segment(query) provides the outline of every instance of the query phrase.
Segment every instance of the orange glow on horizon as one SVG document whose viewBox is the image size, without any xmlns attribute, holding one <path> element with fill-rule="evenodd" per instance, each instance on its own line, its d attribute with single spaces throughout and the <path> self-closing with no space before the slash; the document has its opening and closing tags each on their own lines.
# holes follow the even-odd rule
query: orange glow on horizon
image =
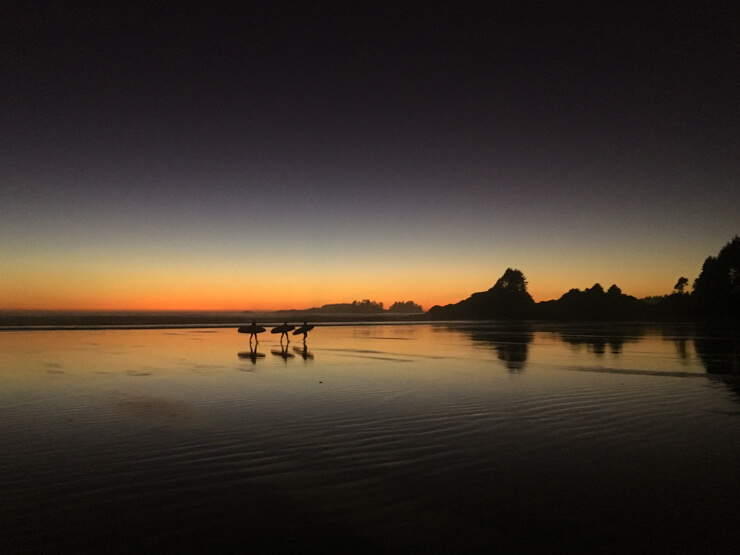
<svg viewBox="0 0 740 555">
<path fill-rule="evenodd" d="M 337 296 L 321 295 L 307 295 L 305 291 L 285 291 L 263 290 L 256 294 L 249 294 L 229 288 L 218 289 L 202 293 L 174 289 L 167 293 L 160 291 L 130 290 L 125 294 L 108 295 L 89 292 L 87 294 L 57 291 L 55 295 L 36 295 L 32 298 L 15 297 L 11 300 L 3 299 L 0 309 L 7 310 L 79 310 L 102 311 L 246 311 L 266 312 L 290 309 L 308 309 L 336 303 L 349 303 L 366 299 L 383 303 L 387 309 L 396 301 L 413 301 L 427 310 L 436 305 L 453 304 L 465 299 L 477 291 L 472 290 L 456 295 L 435 295 L 431 293 L 424 296 L 405 293 L 391 294 L 353 294 L 341 292 L 346 288 L 336 287 Z M 550 287 L 539 289 L 530 287 L 530 293 L 536 302 L 556 300 L 573 287 L 561 288 Z M 667 294 L 671 291 L 646 288 L 636 291 L 622 289 L 623 293 L 640 298 L 648 296 Z M 606 288 L 612 284 L 602 285 Z M 584 289 L 589 286 L 576 287 Z"/>
<path fill-rule="evenodd" d="M 422 261 L 414 265 L 399 265 L 394 262 L 383 262 L 370 266 L 339 263 L 311 266 L 290 259 L 251 266 L 246 263 L 228 265 L 218 260 L 211 262 L 161 262 L 136 265 L 109 259 L 91 261 L 71 258 L 63 261 L 20 260 L 8 266 L 0 293 L 0 310 L 81 310 L 156 311 L 179 310 L 210 311 L 270 311 L 288 309 L 305 309 L 366 299 L 382 303 L 387 308 L 397 301 L 413 301 L 427 310 L 433 306 L 456 303 L 479 291 L 485 291 L 494 285 L 507 267 L 494 261 L 475 268 L 458 264 L 439 265 L 434 261 Z M 634 275 L 629 268 L 593 268 L 573 262 L 565 271 L 552 267 L 552 261 L 544 260 L 533 265 L 519 264 L 527 279 L 529 292 L 536 302 L 557 299 L 572 288 L 585 289 L 598 282 L 606 289 L 614 283 L 626 294 L 638 297 L 669 294 L 678 276 L 685 275 L 692 281 L 699 272 L 659 268 Z"/>
</svg>

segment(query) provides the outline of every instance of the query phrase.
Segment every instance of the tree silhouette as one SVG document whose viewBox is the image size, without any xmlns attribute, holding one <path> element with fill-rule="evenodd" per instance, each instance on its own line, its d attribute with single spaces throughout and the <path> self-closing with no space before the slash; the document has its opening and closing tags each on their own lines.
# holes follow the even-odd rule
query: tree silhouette
<svg viewBox="0 0 740 555">
<path fill-rule="evenodd" d="M 388 310 L 388 312 L 395 313 L 419 313 L 423 312 L 423 308 L 419 305 L 412 301 L 398 301 L 394 302 Z"/>
<path fill-rule="evenodd" d="M 684 293 L 684 290 L 688 284 L 688 279 L 685 277 L 680 277 L 674 287 L 675 292 L 682 294 Z"/>
<path fill-rule="evenodd" d="M 740 319 L 740 236 L 736 236 L 722 248 L 717 257 L 709 256 L 703 264 L 701 273 L 694 283 L 693 297 L 700 316 L 707 318 Z"/>
<path fill-rule="evenodd" d="M 534 305 L 534 301 L 527 290 L 527 281 L 524 275 L 520 270 L 508 268 L 503 275 L 489 291 L 490 294 L 491 316 L 497 318 L 526 318 L 531 316 Z"/>
<path fill-rule="evenodd" d="M 368 299 L 365 299 L 359 302 L 355 300 L 352 304 L 353 311 L 360 312 L 383 312 L 383 303 L 381 302 L 372 301 Z"/>
<path fill-rule="evenodd" d="M 431 308 L 429 313 L 432 318 L 439 319 L 457 319 L 461 318 L 482 319 L 525 319 L 532 316 L 535 302 L 527 291 L 527 281 L 523 273 L 516 269 L 508 268 L 492 288 L 487 291 L 475 293 L 468 298 L 458 303 L 447 305 L 443 307 L 437 306 Z"/>
<path fill-rule="evenodd" d="M 633 297 L 622 293 L 620 288 L 616 284 L 611 286 L 606 293 L 600 284 L 597 283 L 583 291 L 573 288 L 557 300 L 540 303 L 537 308 L 537 313 L 539 317 L 547 319 L 564 320 L 610 320 L 614 321 L 635 320 L 641 319 L 645 312 L 645 304 Z"/>
<path fill-rule="evenodd" d="M 586 289 L 586 293 L 587 293 L 594 297 L 599 297 L 604 294 L 604 290 L 602 286 L 598 283 L 595 283 L 590 289 Z"/>
<path fill-rule="evenodd" d="M 520 270 L 508 268 L 491 290 L 492 291 L 503 292 L 507 294 L 527 294 L 527 281 L 524 275 Z"/>
</svg>

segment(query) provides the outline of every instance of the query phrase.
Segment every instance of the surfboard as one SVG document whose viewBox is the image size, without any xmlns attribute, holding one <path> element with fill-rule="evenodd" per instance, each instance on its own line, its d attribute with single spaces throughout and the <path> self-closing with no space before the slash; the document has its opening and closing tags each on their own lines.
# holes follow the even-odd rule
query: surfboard
<svg viewBox="0 0 740 555">
<path fill-rule="evenodd" d="M 251 324 L 247 326 L 242 326 L 237 329 L 238 333 L 249 334 L 258 334 L 266 331 L 267 330 L 263 327 L 255 324 Z"/>
<path fill-rule="evenodd" d="M 295 326 L 287 324 L 280 325 L 273 328 L 272 328 L 271 332 L 272 334 L 283 333 L 287 333 L 295 329 Z"/>
<path fill-rule="evenodd" d="M 307 324 L 299 327 L 293 332 L 293 335 L 296 335 L 308 333 L 310 331 L 314 328 L 314 325 Z"/>
</svg>

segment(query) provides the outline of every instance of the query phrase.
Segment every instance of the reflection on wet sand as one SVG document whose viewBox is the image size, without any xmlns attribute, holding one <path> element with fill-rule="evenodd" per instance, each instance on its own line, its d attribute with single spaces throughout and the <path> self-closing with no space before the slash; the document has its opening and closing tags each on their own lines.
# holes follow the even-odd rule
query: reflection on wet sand
<svg viewBox="0 0 740 555">
<path fill-rule="evenodd" d="M 251 360 L 254 365 L 258 359 L 265 357 L 265 354 L 258 352 L 256 341 L 254 345 L 250 344 L 250 351 L 242 351 L 238 353 L 238 357 L 241 359 Z M 288 343 L 283 344 L 281 343 L 279 348 L 275 348 L 271 349 L 271 353 L 282 358 L 287 361 L 287 360 L 296 356 L 290 352 Z M 305 360 L 311 360 L 315 358 L 313 353 L 308 350 L 308 347 L 304 339 L 303 347 L 293 347 L 293 351 Z"/>
<path fill-rule="evenodd" d="M 640 370 L 617 368 L 589 367 L 564 367 L 563 370 L 567 371 L 588 373 L 603 374 L 631 375 L 638 376 L 651 376 L 673 378 L 696 378 L 703 379 L 707 376 L 694 372 L 671 371 L 657 370 Z"/>
<path fill-rule="evenodd" d="M 293 347 L 294 352 L 298 354 L 305 360 L 314 359 L 314 354 L 308 351 L 308 347 L 304 338 L 303 347 Z"/>
<path fill-rule="evenodd" d="M 257 349 L 257 345 L 255 341 L 255 345 L 250 344 L 250 351 L 243 351 L 238 353 L 238 357 L 241 359 L 247 359 L 251 360 L 254 365 L 258 358 L 263 358 L 266 356 L 262 353 L 259 353 Z"/>
<path fill-rule="evenodd" d="M 508 370 L 515 372 L 524 370 L 528 358 L 529 344 L 533 341 L 534 335 L 531 326 L 525 323 L 511 323 L 504 328 L 481 325 L 470 325 L 464 326 L 452 325 L 447 328 L 460 332 L 469 337 L 473 344 L 484 345 L 492 348 L 496 351 L 498 359 L 503 362 Z"/>
<path fill-rule="evenodd" d="M 730 384 L 738 365 L 737 344 L 728 339 L 662 333 L 657 327 L 612 329 L 475 323 L 454 325 L 322 327 L 309 336 L 317 359 L 307 347 L 278 348 L 276 336 L 261 354 L 256 345 L 233 358 L 246 338 L 226 329 L 192 342 L 190 333 L 139 331 L 9 334 L 0 338 L 0 552 L 223 551 L 289 552 L 304 549 L 354 552 L 601 553 L 733 552 L 739 542 L 737 448 L 739 391 Z"/>
<path fill-rule="evenodd" d="M 644 327 L 637 325 L 627 326 L 594 324 L 587 327 L 565 326 L 557 331 L 563 341 L 575 348 L 586 347 L 593 355 L 602 356 L 607 352 L 607 347 L 612 355 L 620 355 L 623 351 L 625 344 L 630 343 L 636 343 L 642 340 L 646 332 Z"/>
<path fill-rule="evenodd" d="M 289 351 L 289 347 L 287 343 L 284 345 L 281 343 L 280 349 L 276 348 L 271 349 L 271 354 L 281 357 L 286 361 L 291 358 L 296 356 Z"/>
<path fill-rule="evenodd" d="M 740 402 L 740 336 L 716 334 L 714 335 L 699 335 L 694 338 L 694 344 L 699 357 L 711 378 L 722 382 L 737 396 L 736 400 Z"/>
<path fill-rule="evenodd" d="M 188 404 L 179 399 L 147 395 L 134 395 L 122 393 L 116 393 L 111 395 L 111 401 L 113 406 L 122 411 L 130 415 L 147 421 L 158 420 L 183 421 L 190 419 L 192 416 L 192 412 Z"/>
<path fill-rule="evenodd" d="M 713 374 L 725 374 L 740 375 L 740 338 L 731 336 L 714 335 L 714 336 L 701 335 L 694 338 L 694 345 L 699 356 L 708 373 Z"/>
</svg>

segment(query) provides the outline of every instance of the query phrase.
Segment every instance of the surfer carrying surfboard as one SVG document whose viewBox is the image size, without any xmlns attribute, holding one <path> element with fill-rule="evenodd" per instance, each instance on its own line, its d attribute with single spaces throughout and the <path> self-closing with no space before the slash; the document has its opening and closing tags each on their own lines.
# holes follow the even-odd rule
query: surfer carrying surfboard
<svg viewBox="0 0 740 555">
<path fill-rule="evenodd" d="M 280 340 L 281 346 L 284 338 L 289 342 L 288 332 L 295 330 L 295 326 L 289 325 L 286 321 L 285 323 L 279 326 L 274 327 L 271 331 L 272 335 L 273 334 L 281 333 Z"/>
<path fill-rule="evenodd" d="M 256 324 L 256 321 L 252 320 L 254 321 L 248 326 L 243 326 L 238 328 L 238 333 L 250 333 L 250 346 L 253 339 L 254 339 L 256 345 L 257 341 L 258 342 L 257 338 L 257 334 L 264 332 L 265 328 Z"/>
<path fill-rule="evenodd" d="M 314 327 L 314 325 L 310 325 L 305 322 L 304 323 L 304 324 L 296 329 L 293 333 L 293 335 L 298 335 L 302 334 L 303 336 L 303 342 L 305 343 L 307 338 L 308 332 L 312 330 Z"/>
</svg>

